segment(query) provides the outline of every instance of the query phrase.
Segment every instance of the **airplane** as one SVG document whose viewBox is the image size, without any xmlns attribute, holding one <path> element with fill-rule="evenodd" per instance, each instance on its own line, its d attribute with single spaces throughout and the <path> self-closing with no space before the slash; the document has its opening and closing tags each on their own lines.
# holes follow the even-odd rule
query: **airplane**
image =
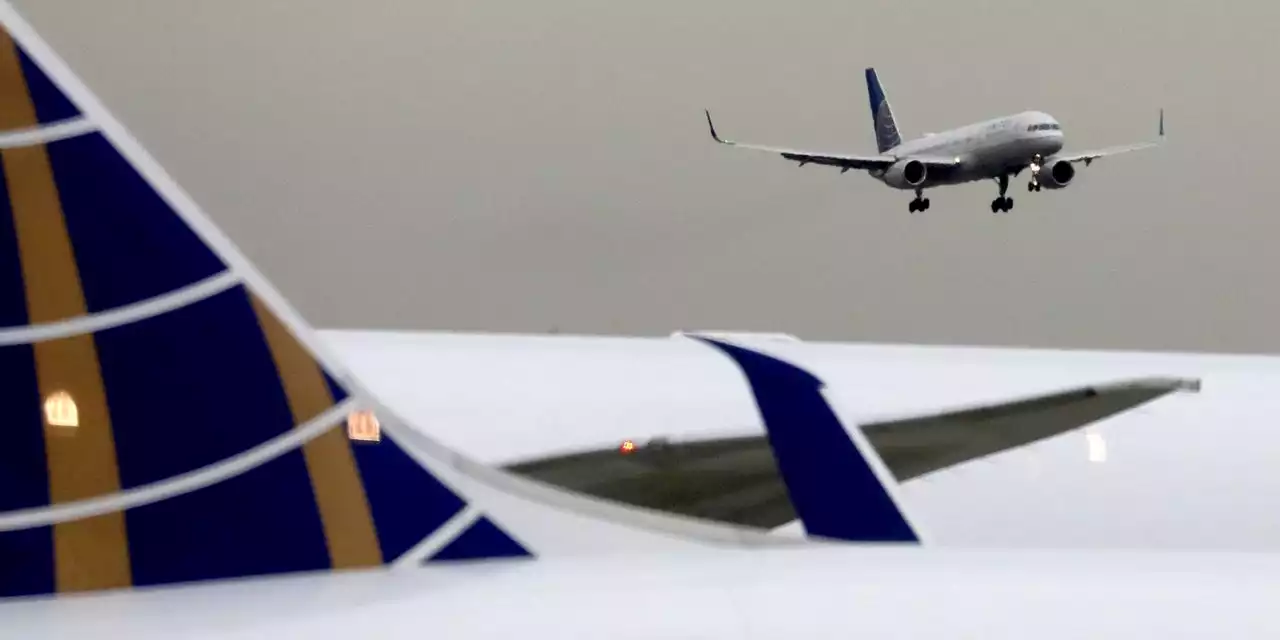
<svg viewBox="0 0 1280 640">
<path fill-rule="evenodd" d="M 907 205 L 910 213 L 929 210 L 931 200 L 923 195 L 926 189 L 993 179 L 999 185 L 999 195 L 990 204 L 992 213 L 1010 212 L 1014 206 L 1013 198 L 1006 195 L 1010 179 L 1029 167 L 1031 174 L 1027 187 L 1030 192 L 1061 189 L 1072 183 L 1075 175 L 1074 164 L 1083 162 L 1087 166 L 1097 159 L 1154 147 L 1165 140 L 1164 111 L 1160 110 L 1157 140 L 1082 152 L 1064 153 L 1064 132 L 1060 123 L 1048 113 L 1033 110 L 991 119 L 904 141 L 883 87 L 874 68 L 868 67 L 865 76 L 877 148 L 877 154 L 853 154 L 806 151 L 743 143 L 723 138 L 717 133 L 709 111 L 705 111 L 712 139 L 720 144 L 777 154 L 800 165 L 813 164 L 836 167 L 843 173 L 857 169 L 895 189 L 915 191 L 915 198 Z"/>
<path fill-rule="evenodd" d="M 703 334 L 688 337 L 734 370 L 758 414 L 806 536 L 796 540 L 744 527 L 646 510 L 578 494 L 480 463 L 438 440 L 433 425 L 410 426 L 349 368 L 6 1 L 0 2 L 0 151 L 6 207 L 0 207 L 0 369 L 7 411 L 0 460 L 0 617 L 13 637 L 414 638 L 439 635 L 462 640 L 527 635 L 566 637 L 846 637 L 851 629 L 886 635 L 979 633 L 984 637 L 1130 637 L 1136 628 L 1272 637 L 1279 628 L 1270 608 L 1280 591 L 1280 555 L 1003 553 L 934 550 L 877 456 L 810 371 L 741 342 Z M 510 389 L 486 390 L 495 404 Z"/>
</svg>

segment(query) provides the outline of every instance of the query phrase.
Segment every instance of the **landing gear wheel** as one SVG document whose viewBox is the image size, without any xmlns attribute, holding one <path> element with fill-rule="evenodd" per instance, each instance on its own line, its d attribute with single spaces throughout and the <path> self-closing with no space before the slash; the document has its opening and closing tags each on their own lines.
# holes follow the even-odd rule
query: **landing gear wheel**
<svg viewBox="0 0 1280 640">
<path fill-rule="evenodd" d="M 998 176 L 997 180 L 999 187 L 999 195 L 991 204 L 991 209 L 993 213 L 1004 212 L 1011 210 L 1013 203 L 1013 199 L 1005 196 L 1009 185 L 1009 175 Z"/>
<path fill-rule="evenodd" d="M 922 198 L 918 197 L 910 201 L 908 209 L 912 213 L 920 211 L 920 212 L 928 210 L 930 206 L 930 200 L 927 198 Z"/>
<path fill-rule="evenodd" d="M 1028 192 L 1037 192 L 1041 191 L 1042 185 L 1035 181 L 1028 182 Z"/>
</svg>

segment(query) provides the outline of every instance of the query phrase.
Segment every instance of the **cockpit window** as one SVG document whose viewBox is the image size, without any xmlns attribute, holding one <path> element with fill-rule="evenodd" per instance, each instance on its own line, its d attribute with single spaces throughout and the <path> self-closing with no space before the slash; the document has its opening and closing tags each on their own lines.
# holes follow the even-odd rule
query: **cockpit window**
<svg viewBox="0 0 1280 640">
<path fill-rule="evenodd" d="M 1027 130 L 1030 131 L 1059 130 L 1060 130 L 1060 125 L 1056 123 L 1042 123 L 1028 126 Z"/>
</svg>

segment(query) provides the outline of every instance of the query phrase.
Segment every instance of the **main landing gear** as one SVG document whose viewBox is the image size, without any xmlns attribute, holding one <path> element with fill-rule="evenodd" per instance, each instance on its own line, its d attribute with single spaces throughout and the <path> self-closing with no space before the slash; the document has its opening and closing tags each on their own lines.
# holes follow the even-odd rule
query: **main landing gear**
<svg viewBox="0 0 1280 640">
<path fill-rule="evenodd" d="M 994 213 L 1010 211 L 1013 207 L 1013 199 L 1005 195 L 1008 188 L 1009 179 L 1008 175 L 1002 175 L 997 179 L 999 184 L 999 197 L 992 201 L 990 210 Z"/>
<path fill-rule="evenodd" d="M 1040 192 L 1042 186 L 1039 182 L 1038 177 L 1042 166 L 1043 158 L 1037 153 L 1033 158 L 1029 166 L 1031 171 L 1031 177 L 1027 187 L 1029 192 Z"/>
<path fill-rule="evenodd" d="M 922 197 L 922 190 L 916 189 L 916 197 L 909 204 L 909 212 L 914 213 L 928 210 L 930 206 L 930 199 Z"/>
</svg>

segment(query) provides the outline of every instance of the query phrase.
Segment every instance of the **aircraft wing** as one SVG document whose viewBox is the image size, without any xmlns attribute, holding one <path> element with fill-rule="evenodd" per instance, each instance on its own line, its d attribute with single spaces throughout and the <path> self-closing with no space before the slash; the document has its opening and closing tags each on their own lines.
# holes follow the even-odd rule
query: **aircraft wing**
<svg viewBox="0 0 1280 640">
<path fill-rule="evenodd" d="M 1114 146 L 1096 150 L 1066 154 L 1055 155 L 1055 159 L 1073 163 L 1083 162 L 1088 166 L 1092 161 L 1097 159 L 1150 148 L 1160 145 L 1163 141 L 1165 134 L 1163 108 L 1160 112 L 1159 122 L 1158 137 L 1155 141 Z"/>
<path fill-rule="evenodd" d="M 775 457 L 764 434 L 676 442 L 664 441 L 642 443 L 627 456 L 614 447 L 509 464 L 507 470 L 575 491 L 636 506 L 728 523 L 771 529 L 795 520 L 796 515 L 776 467 Z M 1112 384 L 1088 386 L 1009 402 L 865 424 L 860 428 L 899 483 L 1065 433 L 1182 390 L 1199 390 L 1199 381 L 1174 379 L 1139 379 Z"/>
<path fill-rule="evenodd" d="M 851 169 L 864 170 L 884 170 L 902 158 L 889 154 L 866 155 L 856 155 L 798 150 L 737 142 L 720 137 L 715 128 L 708 110 L 706 116 L 712 139 L 721 144 L 779 155 L 788 160 L 798 162 L 800 166 L 811 164 L 839 167 L 842 173 Z M 931 167 L 944 168 L 953 167 L 959 164 L 959 159 L 952 157 L 919 156 L 913 155 L 905 158 L 919 161 Z"/>
</svg>

